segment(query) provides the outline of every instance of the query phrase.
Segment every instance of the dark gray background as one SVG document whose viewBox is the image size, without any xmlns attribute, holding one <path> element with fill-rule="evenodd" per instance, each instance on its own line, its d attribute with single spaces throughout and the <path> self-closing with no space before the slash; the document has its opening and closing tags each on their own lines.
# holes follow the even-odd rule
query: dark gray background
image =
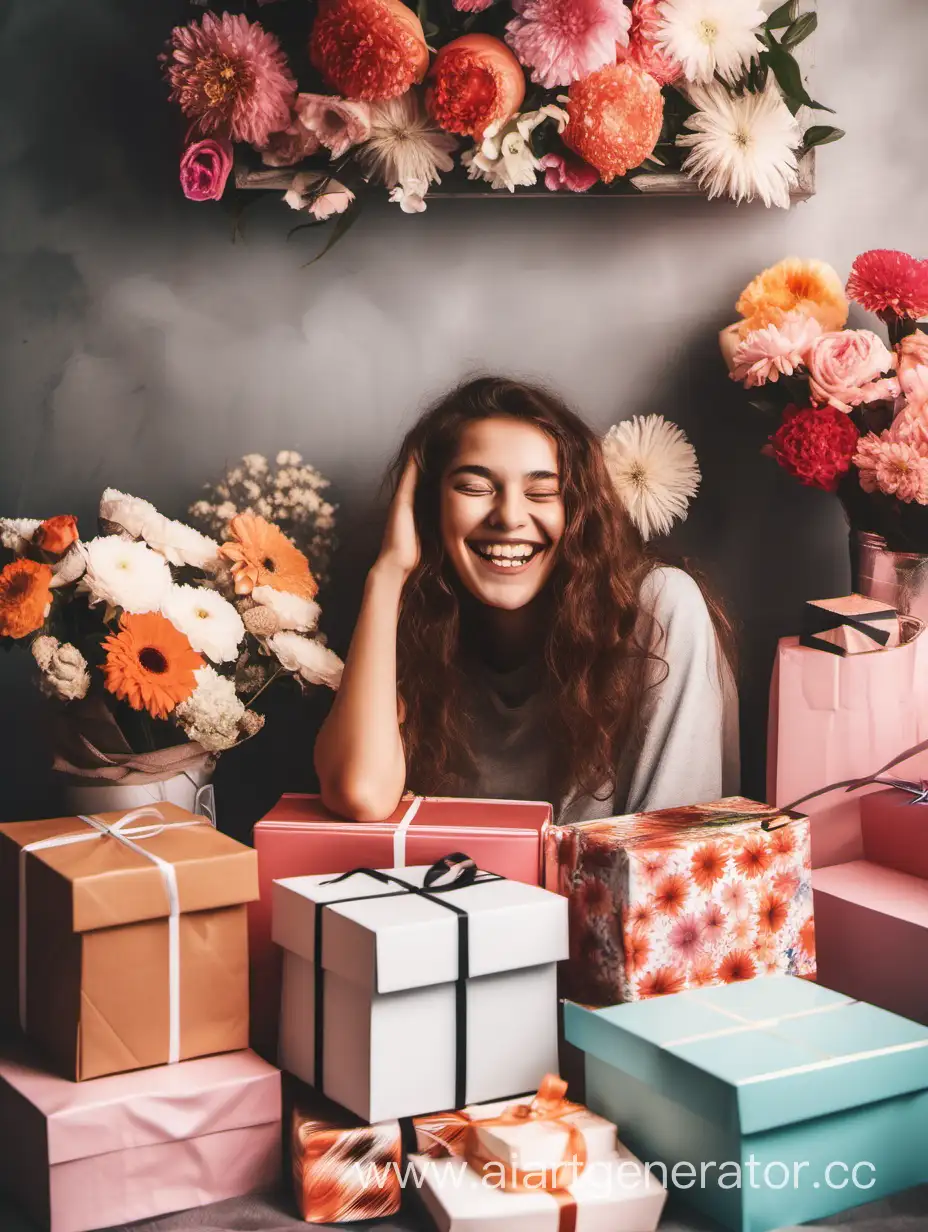
<svg viewBox="0 0 928 1232">
<path fill-rule="evenodd" d="M 0 511 L 19 516 L 75 511 L 90 532 L 100 491 L 107 484 L 149 498 L 171 515 L 181 515 L 203 481 L 244 451 L 298 448 L 333 480 L 342 545 L 324 605 L 324 625 L 335 648 L 344 651 L 380 527 L 377 488 L 385 462 L 422 403 L 468 370 L 501 370 L 552 381 L 600 430 L 630 414 L 658 411 L 681 424 L 696 444 L 704 474 L 703 491 L 673 546 L 698 556 L 742 623 L 745 784 L 761 793 L 766 692 L 776 637 L 795 630 L 803 600 L 842 592 L 849 584 L 843 517 L 834 500 L 794 484 L 757 453 L 768 429 L 726 377 L 716 349 L 716 331 L 733 319 L 733 300 L 755 271 L 790 253 L 825 258 L 845 276 L 854 254 L 871 246 L 897 246 L 925 254 L 925 51 L 928 44 L 928 6 L 920 0 L 822 0 L 814 93 L 835 107 L 848 138 L 820 152 L 818 196 L 788 212 L 691 199 L 435 201 L 421 217 L 375 207 L 319 264 L 303 267 L 318 237 L 285 235 L 297 218 L 275 200 L 249 210 L 245 242 L 230 243 L 231 220 L 223 205 L 187 203 L 177 185 L 176 164 L 184 126 L 167 102 L 154 59 L 173 21 L 194 14 L 181 0 L 6 0 L 1 4 L 0 247 L 1 372 Z M 312 731 L 329 700 L 321 693 L 305 703 L 279 699 L 268 730 L 219 767 L 220 821 L 242 836 L 282 788 L 310 785 Z M 18 651 L 0 659 L 0 818 L 38 816 L 52 808 L 38 698 L 30 686 L 27 657 Z"/>
</svg>

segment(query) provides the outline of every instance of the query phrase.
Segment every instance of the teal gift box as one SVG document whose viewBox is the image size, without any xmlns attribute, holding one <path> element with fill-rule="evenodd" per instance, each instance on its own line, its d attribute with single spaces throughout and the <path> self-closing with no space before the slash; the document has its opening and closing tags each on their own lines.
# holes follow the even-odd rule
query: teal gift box
<svg viewBox="0 0 928 1232">
<path fill-rule="evenodd" d="M 623 1141 L 673 1192 L 735 1232 L 761 1232 L 826 1216 L 928 1180 L 928 1028 L 795 977 L 771 976 L 594 1010 L 567 1002 L 564 1023 L 566 1039 L 585 1052 L 587 1106 L 616 1123 Z"/>
</svg>

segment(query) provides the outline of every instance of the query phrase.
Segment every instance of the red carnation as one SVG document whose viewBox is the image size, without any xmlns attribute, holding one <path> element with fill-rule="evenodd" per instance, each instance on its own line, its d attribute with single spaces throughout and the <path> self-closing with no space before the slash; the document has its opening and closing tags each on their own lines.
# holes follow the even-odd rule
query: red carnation
<svg viewBox="0 0 928 1232">
<path fill-rule="evenodd" d="M 780 428 L 770 439 L 769 448 L 779 465 L 805 485 L 831 492 L 836 491 L 841 478 L 849 470 L 860 433 L 848 415 L 830 406 L 800 409 L 792 406 L 787 408 Z"/>
<path fill-rule="evenodd" d="M 310 41 L 310 58 L 313 65 L 337 91 L 347 99 L 374 102 L 398 97 L 423 78 L 428 67 L 429 55 L 420 21 L 414 12 L 399 0 L 321 0 Z"/>
<path fill-rule="evenodd" d="M 898 316 L 916 319 L 928 314 L 928 261 L 919 261 L 903 251 L 877 249 L 862 253 L 854 262 L 846 288 L 848 296 L 869 311 L 882 316 Z"/>
</svg>

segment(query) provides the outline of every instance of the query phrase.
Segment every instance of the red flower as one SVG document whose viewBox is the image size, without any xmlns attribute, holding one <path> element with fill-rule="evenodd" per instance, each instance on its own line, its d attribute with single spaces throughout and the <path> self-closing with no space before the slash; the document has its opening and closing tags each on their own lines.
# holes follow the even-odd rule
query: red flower
<svg viewBox="0 0 928 1232">
<path fill-rule="evenodd" d="M 637 902 L 628 908 L 626 918 L 630 927 L 642 927 L 650 924 L 654 914 L 653 906 L 645 902 Z"/>
<path fill-rule="evenodd" d="M 672 994 L 682 991 L 685 986 L 685 974 L 678 969 L 673 967 L 662 967 L 642 978 L 637 984 L 637 995 L 641 1000 L 656 996 Z"/>
<path fill-rule="evenodd" d="M 753 879 L 766 873 L 772 861 L 772 854 L 763 839 L 758 838 L 745 841 L 744 845 L 735 855 L 734 859 L 738 872 L 748 878 Z"/>
<path fill-rule="evenodd" d="M 426 103 L 429 113 L 439 126 L 449 132 L 480 137 L 493 122 L 508 120 L 521 107 L 525 91 L 524 71 L 515 56 L 502 41 L 486 34 L 473 33 L 451 41 L 440 49 L 430 72 Z"/>
<path fill-rule="evenodd" d="M 55 516 L 45 520 L 39 527 L 35 536 L 35 542 L 42 549 L 54 555 L 61 555 L 79 538 L 77 522 L 73 515 L 66 514 Z"/>
<path fill-rule="evenodd" d="M 781 426 L 771 438 L 768 449 L 780 466 L 806 486 L 813 486 L 829 492 L 836 491 L 841 478 L 849 470 L 859 437 L 859 431 L 847 415 L 830 406 L 801 409 L 791 405 L 786 409 Z"/>
<path fill-rule="evenodd" d="M 650 955 L 651 942 L 646 933 L 641 930 L 633 928 L 627 932 L 624 941 L 624 946 L 627 975 L 632 976 L 638 973 L 646 963 Z"/>
<path fill-rule="evenodd" d="M 422 80 L 428 67 L 429 55 L 420 21 L 414 12 L 400 0 L 321 0 L 310 41 L 310 61 L 332 86 L 349 100 L 382 101 L 402 95 L 414 84 Z"/>
<path fill-rule="evenodd" d="M 884 317 L 900 316 L 916 319 L 928 314 L 928 261 L 920 261 L 903 252 L 877 249 L 862 253 L 854 262 L 846 288 L 848 296 L 869 311 Z"/>
<path fill-rule="evenodd" d="M 734 950 L 720 964 L 717 971 L 717 980 L 722 983 L 731 983 L 751 979 L 757 975 L 755 960 L 749 952 L 741 950 Z"/>
<path fill-rule="evenodd" d="M 796 836 L 792 825 L 785 825 L 777 828 L 770 833 L 770 847 L 777 856 L 787 856 L 792 854 L 796 847 Z"/>
<path fill-rule="evenodd" d="M 577 902 L 582 914 L 587 917 L 599 915 L 613 915 L 616 909 L 609 888 L 599 879 L 582 878 L 574 891 Z"/>
<path fill-rule="evenodd" d="M 787 920 L 789 911 L 789 900 L 776 893 L 768 893 L 762 896 L 759 906 L 759 926 L 761 931 L 768 934 L 772 934 L 781 930 Z"/>
<path fill-rule="evenodd" d="M 687 898 L 689 890 L 686 880 L 682 875 L 674 874 L 666 877 L 657 884 L 653 896 L 653 905 L 660 914 L 667 915 L 678 915 L 682 910 Z"/>
<path fill-rule="evenodd" d="M 701 890 L 709 891 L 724 874 L 728 859 L 727 853 L 722 843 L 710 842 L 699 847 L 693 855 L 691 861 L 692 879 Z"/>
<path fill-rule="evenodd" d="M 811 957 L 815 957 L 815 933 L 814 918 L 810 915 L 800 929 L 799 937 L 800 945 L 805 954 Z"/>
</svg>

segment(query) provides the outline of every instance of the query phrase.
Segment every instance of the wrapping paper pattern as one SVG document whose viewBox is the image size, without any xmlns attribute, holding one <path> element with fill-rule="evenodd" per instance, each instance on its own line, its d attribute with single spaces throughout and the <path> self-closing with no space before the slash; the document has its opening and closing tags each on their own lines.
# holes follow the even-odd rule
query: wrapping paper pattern
<svg viewBox="0 0 928 1232">
<path fill-rule="evenodd" d="M 722 801 L 561 827 L 548 835 L 546 884 L 570 899 L 570 958 L 565 971 L 566 996 L 583 1004 L 599 1006 L 772 974 L 815 975 L 815 957 L 811 878 L 810 822 L 802 816 L 765 831 L 759 818 L 725 826 L 706 823 L 718 812 L 771 814 L 767 807 L 735 796 Z"/>
</svg>

